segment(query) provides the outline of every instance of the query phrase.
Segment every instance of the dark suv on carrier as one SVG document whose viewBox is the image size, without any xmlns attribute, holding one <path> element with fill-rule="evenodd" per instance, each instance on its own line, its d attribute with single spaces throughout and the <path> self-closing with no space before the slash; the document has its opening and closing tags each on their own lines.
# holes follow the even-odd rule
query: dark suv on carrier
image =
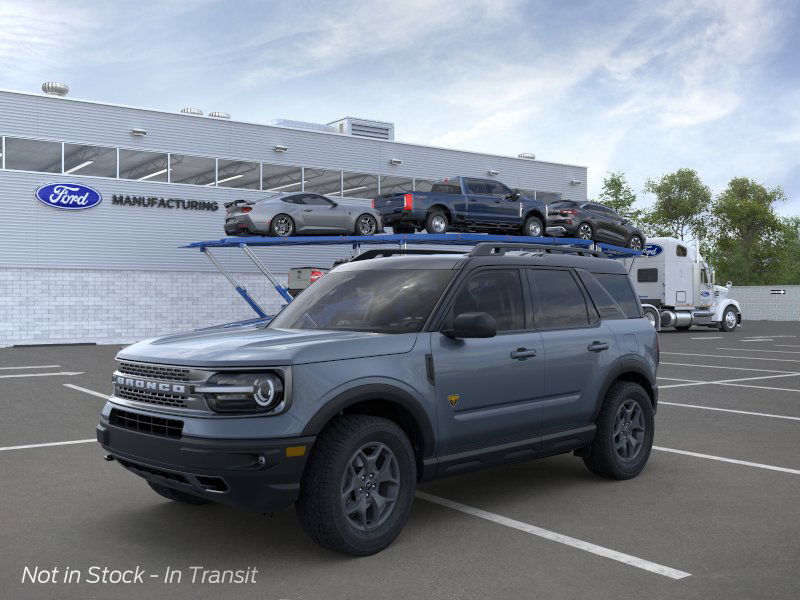
<svg viewBox="0 0 800 600">
<path fill-rule="evenodd" d="M 574 451 L 594 474 L 616 479 L 633 478 L 645 467 L 653 441 L 656 405 L 657 333 L 643 314 L 623 264 L 600 254 L 570 247 L 482 243 L 468 253 L 358 258 L 331 271 L 303 292 L 269 323 L 199 331 L 141 341 L 119 352 L 113 393 L 102 412 L 96 434 L 106 453 L 169 500 L 192 504 L 218 502 L 263 513 L 295 505 L 304 529 L 322 546 L 353 555 L 370 555 L 388 546 L 407 523 L 417 483 L 483 467 Z"/>
</svg>

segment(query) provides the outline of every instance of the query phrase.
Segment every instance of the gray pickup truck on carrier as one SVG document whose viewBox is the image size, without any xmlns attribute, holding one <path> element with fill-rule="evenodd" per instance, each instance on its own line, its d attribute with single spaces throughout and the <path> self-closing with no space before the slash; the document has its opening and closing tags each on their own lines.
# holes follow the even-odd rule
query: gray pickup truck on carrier
<svg viewBox="0 0 800 600">
<path fill-rule="evenodd" d="M 657 333 L 644 316 L 623 264 L 598 252 L 577 247 L 481 242 L 468 253 L 359 257 L 331 271 L 293 300 L 269 323 L 205 330 L 141 341 L 119 352 L 113 394 L 103 408 L 96 434 L 107 456 L 143 479 L 161 496 L 190 505 L 217 502 L 265 514 L 294 504 L 305 529 L 322 546 L 353 555 L 370 555 L 388 546 L 407 523 L 417 483 L 488 466 L 574 451 L 594 474 L 627 480 L 644 469 L 653 443 L 658 355 Z"/>
<path fill-rule="evenodd" d="M 454 177 L 439 181 L 433 184 L 430 192 L 401 192 L 379 196 L 373 200 L 373 207 L 380 212 L 384 225 L 392 227 L 394 233 L 401 234 L 424 230 L 432 234 L 440 234 L 450 231 L 469 231 L 519 235 L 534 237 L 545 235 L 547 215 L 547 205 L 540 200 L 526 196 L 518 190 L 512 190 L 502 183 L 496 180 L 462 177 Z"/>
</svg>

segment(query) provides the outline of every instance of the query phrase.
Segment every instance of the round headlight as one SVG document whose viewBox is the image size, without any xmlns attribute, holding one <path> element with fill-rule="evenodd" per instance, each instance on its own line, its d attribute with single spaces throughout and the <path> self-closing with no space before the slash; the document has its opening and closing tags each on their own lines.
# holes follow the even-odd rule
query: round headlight
<svg viewBox="0 0 800 600">
<path fill-rule="evenodd" d="M 266 408 L 272 408 L 279 402 L 282 396 L 281 392 L 278 388 L 280 381 L 276 378 L 270 376 L 255 382 L 254 389 L 254 398 L 256 403 L 260 406 Z"/>
</svg>

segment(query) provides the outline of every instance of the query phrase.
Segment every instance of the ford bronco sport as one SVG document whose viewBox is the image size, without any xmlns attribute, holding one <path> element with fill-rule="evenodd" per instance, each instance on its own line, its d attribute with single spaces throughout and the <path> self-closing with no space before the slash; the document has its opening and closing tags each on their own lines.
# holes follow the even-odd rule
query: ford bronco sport
<svg viewBox="0 0 800 600">
<path fill-rule="evenodd" d="M 467 254 L 414 255 L 356 259 L 331 271 L 284 308 L 270 323 L 231 329 L 220 328 L 145 340 L 121 350 L 113 379 L 114 391 L 102 412 L 96 435 L 110 459 L 145 479 L 155 492 L 171 500 L 191 504 L 217 502 L 266 514 L 294 503 L 305 530 L 322 546 L 356 556 L 378 553 L 395 539 L 408 519 L 417 483 L 492 465 L 572 452 L 595 474 L 616 479 L 634 478 L 645 466 L 653 444 L 658 354 L 657 333 L 645 318 L 622 263 L 593 251 L 522 244 L 480 243 Z"/>
</svg>

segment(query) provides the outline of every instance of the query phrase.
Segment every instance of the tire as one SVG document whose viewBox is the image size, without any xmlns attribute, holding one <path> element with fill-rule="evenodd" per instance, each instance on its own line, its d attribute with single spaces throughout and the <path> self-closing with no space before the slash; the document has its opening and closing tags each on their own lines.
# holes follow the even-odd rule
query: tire
<svg viewBox="0 0 800 600">
<path fill-rule="evenodd" d="M 358 236 L 370 236 L 375 235 L 378 231 L 378 223 L 374 216 L 367 213 L 364 213 L 357 218 L 355 222 L 354 234 Z"/>
<path fill-rule="evenodd" d="M 269 235 L 275 237 L 290 237 L 295 231 L 295 224 L 292 218 L 285 214 L 281 213 L 272 218 L 269 229 Z"/>
<path fill-rule="evenodd" d="M 616 381 L 608 390 L 596 422 L 597 431 L 588 453 L 582 460 L 591 472 L 602 477 L 621 480 L 633 478 L 640 473 L 647 463 L 652 447 L 654 435 L 653 409 L 649 395 L 639 384 L 628 381 Z M 633 440 L 630 446 L 619 434 L 615 435 L 615 428 L 619 428 L 622 423 L 622 432 L 629 432 L 626 440 Z M 620 441 L 623 441 L 622 448 L 616 448 Z M 626 452 L 631 455 L 627 458 L 622 455 Z M 633 412 L 634 419 L 629 418 Z M 640 434 L 633 433 L 641 430 Z M 639 445 L 634 444 L 638 439 Z"/>
<path fill-rule="evenodd" d="M 582 222 L 578 227 L 575 234 L 578 239 L 593 240 L 594 236 L 594 232 L 593 228 L 591 224 L 587 222 Z"/>
<path fill-rule="evenodd" d="M 441 234 L 446 233 L 449 224 L 447 216 L 442 210 L 434 209 L 429 212 L 426 219 L 425 227 L 426 233 L 437 234 Z"/>
<path fill-rule="evenodd" d="M 521 231 L 521 235 L 529 237 L 541 237 L 546 233 L 541 219 L 535 216 L 530 216 L 526 218 Z"/>
<path fill-rule="evenodd" d="M 642 309 L 645 317 L 656 330 L 659 330 L 660 322 L 660 314 L 655 308 L 647 307 Z"/>
<path fill-rule="evenodd" d="M 639 235 L 633 235 L 628 239 L 627 247 L 633 249 L 638 250 L 642 250 L 644 245 L 643 240 Z"/>
<path fill-rule="evenodd" d="M 150 482 L 147 484 L 158 494 L 163 497 L 176 502 L 193 505 L 202 505 L 211 503 L 211 501 L 202 497 L 193 495 L 158 484 Z"/>
<path fill-rule="evenodd" d="M 719 329 L 725 332 L 732 332 L 737 328 L 738 324 L 738 319 L 737 314 L 735 310 L 732 306 L 728 306 L 723 313 L 722 321 L 720 322 Z"/>
<path fill-rule="evenodd" d="M 392 226 L 392 230 L 394 234 L 414 234 L 416 229 L 412 226 Z"/>
<path fill-rule="evenodd" d="M 301 523 L 308 535 L 318 544 L 333 551 L 356 556 L 368 556 L 383 550 L 396 538 L 406 523 L 411 511 L 416 483 L 416 465 L 414 453 L 406 435 L 394 422 L 380 417 L 364 415 L 343 415 L 338 417 L 325 428 L 316 441 L 301 481 L 301 487 L 296 509 Z M 367 501 L 367 485 L 356 490 L 360 476 L 369 484 L 371 474 L 362 472 L 367 464 L 360 456 L 380 461 L 375 472 L 393 478 L 397 483 L 385 479 L 372 488 L 373 497 Z M 394 494 L 393 505 L 384 504 L 384 514 L 377 513 L 375 488 L 382 492 L 377 497 L 387 498 Z M 345 503 L 349 503 L 354 512 L 348 514 Z"/>
</svg>

